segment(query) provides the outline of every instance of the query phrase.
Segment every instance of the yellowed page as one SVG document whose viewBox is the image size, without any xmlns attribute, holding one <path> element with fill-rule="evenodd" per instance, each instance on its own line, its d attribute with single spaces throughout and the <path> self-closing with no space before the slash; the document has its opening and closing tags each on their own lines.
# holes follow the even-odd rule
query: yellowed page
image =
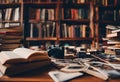
<svg viewBox="0 0 120 82">
<path fill-rule="evenodd" d="M 14 50 L 12 51 L 26 59 L 31 55 L 35 53 L 43 53 L 41 51 L 37 51 L 26 48 L 17 48 Z"/>
<path fill-rule="evenodd" d="M 18 55 L 12 51 L 1 51 L 0 56 L 0 60 L 1 64 L 4 64 L 7 60 L 19 58 L 24 58 L 22 56 Z"/>
</svg>

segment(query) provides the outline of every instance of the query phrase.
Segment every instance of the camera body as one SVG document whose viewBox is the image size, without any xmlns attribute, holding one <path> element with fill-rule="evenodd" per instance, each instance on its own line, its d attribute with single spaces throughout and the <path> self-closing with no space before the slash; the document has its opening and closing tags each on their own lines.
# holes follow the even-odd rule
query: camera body
<svg viewBox="0 0 120 82">
<path fill-rule="evenodd" d="M 51 45 L 50 47 L 49 45 L 47 52 L 48 50 L 48 56 L 51 57 L 57 58 L 61 59 L 64 58 L 64 47 L 62 47 L 58 45 Z"/>
</svg>

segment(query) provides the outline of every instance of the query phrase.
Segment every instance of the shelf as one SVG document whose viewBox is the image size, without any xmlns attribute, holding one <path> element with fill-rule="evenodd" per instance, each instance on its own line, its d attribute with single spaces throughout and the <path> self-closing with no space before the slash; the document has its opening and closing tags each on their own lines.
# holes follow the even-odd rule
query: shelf
<svg viewBox="0 0 120 82">
<path fill-rule="evenodd" d="M 61 38 L 58 40 L 63 41 L 78 41 L 83 40 L 83 41 L 87 40 L 92 41 L 93 38 Z"/>
<path fill-rule="evenodd" d="M 56 38 L 51 37 L 47 38 L 29 38 L 29 37 L 25 39 L 28 41 L 56 41 L 58 39 Z"/>
<path fill-rule="evenodd" d="M 32 44 L 34 45 L 35 40 L 40 45 L 46 45 L 46 41 L 54 45 L 55 44 L 60 45 L 62 42 L 62 45 L 66 44 L 67 42 L 71 44 L 69 45 L 72 45 L 76 43 L 77 45 L 80 44 L 84 44 L 92 46 L 92 44 L 95 39 L 92 35 L 93 33 L 94 35 L 94 29 L 91 23 L 91 4 L 87 2 L 85 3 L 80 3 L 80 1 L 73 4 L 68 4 L 64 3 L 64 0 L 58 0 L 55 2 L 37 2 L 39 3 L 33 1 L 33 3 L 29 2 L 25 2 L 24 5 L 25 8 L 26 6 L 25 15 L 26 16 L 27 16 L 25 20 L 25 27 L 24 31 L 27 35 L 26 34 L 25 39 L 28 43 L 28 46 L 32 46 Z M 49 14 L 48 10 L 50 9 L 54 9 L 54 15 Z M 54 19 L 49 20 L 47 16 L 51 16 L 49 15 L 54 16 Z M 54 37 L 49 37 L 49 33 L 51 35 L 52 32 L 53 36 Z M 49 26 L 49 22 L 56 22 L 50 25 Z M 42 21 L 42 17 L 46 17 L 43 19 Z M 40 11 L 40 16 L 38 14 Z M 69 37 L 73 37 L 74 38 L 69 38 Z M 43 14 L 42 16 L 41 18 L 41 14 Z M 90 37 L 88 36 L 92 36 L 92 38 Z M 37 12 L 38 10 L 38 13 L 34 13 Z M 39 17 L 37 20 L 38 15 Z M 25 31 L 28 30 L 27 32 Z M 32 37 L 34 38 L 29 38 Z M 70 12 L 70 16 L 69 14 Z M 35 44 L 37 44 L 36 42 Z M 45 24 L 42 24 L 43 23 Z M 40 27 L 42 28 L 39 28 Z M 36 33 L 37 32 L 39 33 Z M 32 36 L 33 35 L 35 36 Z M 44 37 L 45 36 L 47 37 Z M 66 37 L 68 38 L 65 38 Z M 33 40 L 33 43 L 32 42 Z"/>
<path fill-rule="evenodd" d="M 120 22 L 119 21 L 115 21 L 103 20 L 98 20 L 100 21 L 95 21 L 96 23 L 105 24 L 111 24 L 116 25 L 120 25 Z"/>
<path fill-rule="evenodd" d="M 17 21 L 8 20 L 4 21 L 0 21 L 0 23 L 20 23 L 22 21 Z"/>
<path fill-rule="evenodd" d="M 58 39 L 56 38 L 50 38 L 52 37 L 48 38 L 36 38 L 38 37 L 34 38 L 29 38 L 29 37 L 25 39 L 28 41 L 45 41 L 43 40 L 52 41 L 56 41 Z M 60 41 L 75 41 L 84 40 L 82 41 L 87 40 L 92 41 L 93 38 L 59 38 Z"/>
<path fill-rule="evenodd" d="M 0 9 L 9 8 L 14 7 L 12 8 L 19 7 L 21 6 L 21 3 L 10 3 L 6 4 L 8 3 L 4 4 L 3 3 L 1 4 L 0 2 L 0 6 L 1 8 Z"/>
<path fill-rule="evenodd" d="M 56 8 L 57 4 L 56 2 L 48 3 L 44 2 L 38 3 L 33 3 L 29 2 L 31 3 L 28 2 L 26 3 L 24 3 L 24 5 L 34 8 L 40 8 L 38 7 L 45 8 Z"/>
<path fill-rule="evenodd" d="M 79 8 L 80 7 L 85 8 L 89 8 L 90 6 L 90 4 L 88 3 L 84 3 L 74 4 L 70 4 L 63 3 L 59 4 L 63 6 L 61 7 L 70 8 Z"/>
</svg>

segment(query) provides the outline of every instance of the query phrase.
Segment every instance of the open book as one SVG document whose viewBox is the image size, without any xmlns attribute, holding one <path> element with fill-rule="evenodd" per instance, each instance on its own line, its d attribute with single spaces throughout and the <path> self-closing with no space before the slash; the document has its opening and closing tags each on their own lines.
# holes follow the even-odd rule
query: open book
<svg viewBox="0 0 120 82">
<path fill-rule="evenodd" d="M 61 71 L 70 72 L 83 72 L 94 76 L 104 80 L 108 80 L 110 78 L 115 78 L 113 79 L 118 78 L 120 77 L 120 64 L 113 64 L 108 62 L 108 63 L 94 61 L 92 62 L 91 62 L 87 63 L 89 62 L 85 63 L 87 62 L 81 63 L 84 65 L 77 64 L 73 64 L 66 66 L 62 68 L 61 67 Z"/>
<path fill-rule="evenodd" d="M 0 62 L 0 77 L 5 76 L 3 75 L 11 76 L 15 76 L 13 75 L 24 73 L 28 71 L 32 71 L 39 68 L 43 68 L 47 66 L 50 66 L 52 63 L 48 60 L 44 60 L 46 61 L 39 61 L 27 63 L 20 64 L 9 66 L 2 65 Z"/>
<path fill-rule="evenodd" d="M 26 48 L 17 48 L 12 51 L 1 51 L 0 54 L 0 60 L 1 64 L 5 64 L 3 65 L 8 64 L 22 63 L 27 62 L 36 61 L 40 60 L 38 61 L 43 60 L 49 60 L 49 58 L 46 51 L 37 51 Z"/>
<path fill-rule="evenodd" d="M 1 76 L 6 75 L 12 75 L 19 74 L 19 73 L 35 69 L 41 67 L 50 65 L 51 63 L 46 51 L 37 51 L 26 48 L 17 48 L 12 51 L 1 51 L 0 54 L 0 74 Z"/>
<path fill-rule="evenodd" d="M 105 73 L 102 71 L 94 67 L 89 65 L 90 64 L 85 63 L 84 67 L 82 64 L 82 66 L 80 65 L 69 65 L 63 68 L 61 68 L 61 71 L 68 72 L 73 72 L 71 73 L 79 72 L 83 72 L 94 76 L 100 78 L 104 80 L 107 80 L 109 78 L 107 73 Z"/>
</svg>

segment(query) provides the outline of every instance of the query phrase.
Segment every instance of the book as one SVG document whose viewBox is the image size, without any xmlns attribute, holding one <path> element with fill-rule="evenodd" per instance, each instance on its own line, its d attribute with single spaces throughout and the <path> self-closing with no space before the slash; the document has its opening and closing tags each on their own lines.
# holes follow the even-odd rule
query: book
<svg viewBox="0 0 120 82">
<path fill-rule="evenodd" d="M 15 43 L 13 44 L 20 43 L 21 39 L 16 39 L 12 38 L 14 39 L 5 39 L 7 40 L 4 39 L 3 38 L 1 43 L 4 44 L 10 44 Z"/>
<path fill-rule="evenodd" d="M 106 38 L 107 36 L 107 38 L 118 37 L 120 36 L 120 32 L 116 32 L 116 33 L 107 34 Z"/>
<path fill-rule="evenodd" d="M 107 43 L 107 44 L 111 45 L 110 44 L 112 45 L 113 44 L 120 44 L 120 41 L 114 40 L 108 40 Z"/>
<path fill-rule="evenodd" d="M 13 15 L 14 15 L 13 20 L 14 21 L 18 21 L 20 18 L 20 8 L 18 7 L 19 8 L 15 8 Z"/>
<path fill-rule="evenodd" d="M 8 36 L 4 35 L 2 36 L 0 35 L 1 36 L 3 40 L 10 39 L 10 40 L 17 39 L 22 39 L 22 36 L 14 35 L 6 35 Z"/>
<path fill-rule="evenodd" d="M 61 67 L 61 71 L 67 72 L 71 73 L 82 72 L 89 74 L 101 79 L 106 80 L 110 77 L 107 76 L 109 75 L 105 73 L 97 68 L 86 63 L 83 63 L 86 65 L 69 65 L 62 68 Z"/>
<path fill-rule="evenodd" d="M 8 76 L 12 76 L 23 73 L 25 72 L 34 70 L 40 68 L 51 65 L 51 62 L 48 60 L 43 61 L 45 60 L 41 61 L 39 61 L 27 63 L 20 64 L 12 65 L 2 65 L 0 62 L 0 77 L 7 75 Z"/>
<path fill-rule="evenodd" d="M 106 48 L 104 53 L 106 54 L 115 55 L 116 55 L 116 54 L 115 50 L 107 49 Z"/>
<path fill-rule="evenodd" d="M 39 51 L 33 50 L 26 48 L 17 48 L 11 51 L 2 51 L 1 50 L 0 55 L 2 55 L 0 58 L 0 60 L 1 64 L 5 65 L 6 64 L 13 64 L 20 63 L 29 62 L 36 61 L 45 60 L 49 60 L 49 58 L 46 51 Z"/>
<path fill-rule="evenodd" d="M 79 72 L 84 70 L 84 67 L 81 65 L 75 64 L 71 64 L 69 65 L 64 67 L 60 69 L 62 71 L 71 73 L 75 72 Z"/>
<path fill-rule="evenodd" d="M 1 51 L 12 50 L 16 48 L 20 47 L 20 43 L 4 43 L 6 44 L 2 43 L 1 42 L 0 51 L 3 50 Z"/>
<path fill-rule="evenodd" d="M 14 28 L 11 27 L 9 28 L 1 28 L 0 30 L 0 34 L 11 35 L 22 35 L 22 29 L 19 27 L 12 27 Z"/>
<path fill-rule="evenodd" d="M 50 76 L 54 81 L 55 82 L 64 82 L 72 79 L 83 75 L 84 74 L 80 72 L 72 73 L 68 73 L 60 71 L 51 71 L 48 73 Z"/>
<path fill-rule="evenodd" d="M 112 31 L 111 32 L 113 33 L 120 32 L 120 28 Z"/>
</svg>

